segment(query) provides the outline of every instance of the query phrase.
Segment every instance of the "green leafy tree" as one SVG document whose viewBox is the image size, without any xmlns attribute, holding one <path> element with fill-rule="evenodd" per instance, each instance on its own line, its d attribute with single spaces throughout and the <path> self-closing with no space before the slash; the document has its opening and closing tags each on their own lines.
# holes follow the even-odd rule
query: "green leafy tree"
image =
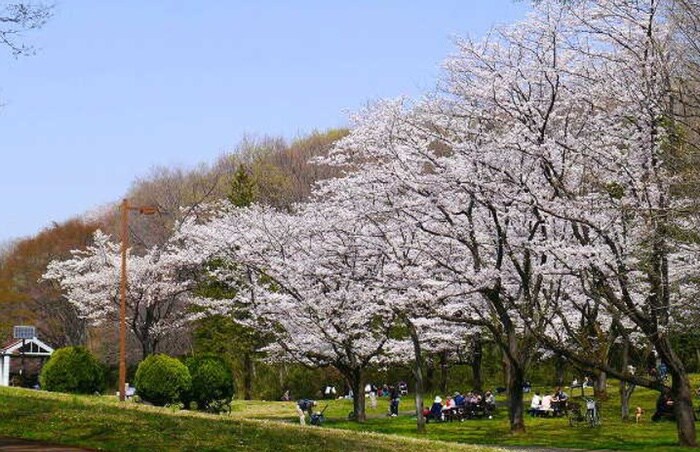
<svg viewBox="0 0 700 452">
<path fill-rule="evenodd" d="M 228 198 L 231 203 L 237 207 L 244 207 L 253 203 L 256 199 L 258 191 L 258 184 L 244 165 L 241 162 L 232 177 Z"/>
<path fill-rule="evenodd" d="M 255 365 L 261 354 L 258 350 L 268 343 L 266 338 L 255 329 L 246 326 L 240 323 L 248 318 L 248 314 L 244 308 L 233 310 L 227 315 L 208 316 L 198 322 L 194 334 L 195 352 L 203 354 L 214 354 L 224 357 L 233 369 L 242 390 L 243 399 L 250 400 L 253 396 L 253 379 L 255 372 Z M 240 163 L 231 180 L 228 199 L 235 207 L 245 207 L 253 203 L 258 195 L 258 184 L 246 166 Z M 231 298 L 242 285 L 230 286 L 211 281 L 204 281 L 197 290 L 199 294 L 208 298 L 220 299 Z M 235 264 L 221 261 L 211 261 L 209 265 L 209 271 L 226 266 L 235 266 Z"/>
<path fill-rule="evenodd" d="M 149 356 L 139 364 L 135 377 L 135 386 L 138 394 L 142 399 L 159 406 L 180 401 L 185 394 L 190 390 L 192 381 L 188 368 L 179 360 L 163 354 L 157 354 Z"/>
<path fill-rule="evenodd" d="M 86 348 L 79 346 L 67 347 L 56 350 L 41 371 L 39 379 L 41 387 L 46 390 L 56 392 L 76 393 L 89 394 L 102 391 L 104 384 L 104 369 L 97 360 Z"/>
<path fill-rule="evenodd" d="M 186 360 L 186 364 L 190 372 L 192 383 L 190 391 L 187 394 L 187 402 L 196 402 L 198 409 L 211 412 L 219 412 L 230 407 L 230 403 L 234 393 L 234 389 L 233 378 L 229 366 L 221 357 L 214 355 L 204 355 L 202 356 L 195 356 Z"/>
</svg>

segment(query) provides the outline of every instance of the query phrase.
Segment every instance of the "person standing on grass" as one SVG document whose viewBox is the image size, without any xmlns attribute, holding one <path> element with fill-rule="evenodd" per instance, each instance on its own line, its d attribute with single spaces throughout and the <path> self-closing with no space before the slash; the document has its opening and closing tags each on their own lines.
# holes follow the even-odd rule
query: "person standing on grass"
<svg viewBox="0 0 700 452">
<path fill-rule="evenodd" d="M 365 388 L 365 392 L 368 397 L 369 397 L 370 401 L 370 406 L 372 409 L 376 409 L 377 405 L 377 387 L 373 384 L 368 383 Z"/>
<path fill-rule="evenodd" d="M 400 394 L 398 388 L 394 386 L 391 386 L 389 395 L 390 397 L 390 416 L 394 417 L 398 416 L 398 409 L 400 401 Z"/>
<path fill-rule="evenodd" d="M 301 426 L 306 424 L 305 419 L 307 412 L 311 417 L 312 413 L 313 407 L 317 405 L 317 401 L 306 399 L 302 399 L 297 402 L 297 413 L 299 416 Z"/>
</svg>

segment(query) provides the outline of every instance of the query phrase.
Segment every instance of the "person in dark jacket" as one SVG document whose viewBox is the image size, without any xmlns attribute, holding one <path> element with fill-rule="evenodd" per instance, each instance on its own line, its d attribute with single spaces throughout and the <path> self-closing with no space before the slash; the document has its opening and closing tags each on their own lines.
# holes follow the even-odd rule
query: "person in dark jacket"
<svg viewBox="0 0 700 452">
<path fill-rule="evenodd" d="M 394 417 L 398 416 L 398 409 L 400 401 L 400 394 L 398 388 L 391 385 L 389 389 L 390 405 L 390 416 Z"/>
<path fill-rule="evenodd" d="M 300 423 L 301 425 L 305 425 L 305 421 L 306 413 L 308 413 L 310 417 L 313 413 L 313 408 L 317 405 L 316 401 L 308 399 L 302 399 L 297 402 L 297 414 L 299 415 Z"/>
<path fill-rule="evenodd" d="M 442 400 L 440 396 L 436 396 L 432 405 L 430 409 L 429 418 L 438 421 L 442 421 L 442 408 L 443 410 Z"/>
<path fill-rule="evenodd" d="M 457 407 L 462 407 L 466 404 L 466 400 L 464 396 L 460 393 L 456 392 L 453 398 L 454 402 Z"/>
<path fill-rule="evenodd" d="M 668 389 L 666 389 L 658 396 L 656 404 L 656 410 L 651 419 L 656 422 L 662 419 L 674 419 L 674 402 L 672 398 Z"/>
</svg>

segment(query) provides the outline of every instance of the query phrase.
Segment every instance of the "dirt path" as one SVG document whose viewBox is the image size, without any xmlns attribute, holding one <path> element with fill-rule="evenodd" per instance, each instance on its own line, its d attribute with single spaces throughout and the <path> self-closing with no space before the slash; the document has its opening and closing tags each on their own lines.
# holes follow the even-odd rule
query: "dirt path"
<svg viewBox="0 0 700 452">
<path fill-rule="evenodd" d="M 68 446 L 64 446 L 52 444 L 40 441 L 33 441 L 14 438 L 0 437 L 0 451 L 19 452 L 41 451 L 46 452 L 84 452 L 92 450 Z"/>
</svg>

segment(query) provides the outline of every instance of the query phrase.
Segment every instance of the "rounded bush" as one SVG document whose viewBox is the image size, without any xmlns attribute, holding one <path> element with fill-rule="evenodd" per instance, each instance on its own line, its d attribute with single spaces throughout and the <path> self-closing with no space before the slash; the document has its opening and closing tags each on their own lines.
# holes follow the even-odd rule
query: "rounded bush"
<svg viewBox="0 0 700 452">
<path fill-rule="evenodd" d="M 230 403 L 234 393 L 234 387 L 232 374 L 229 367 L 224 360 L 217 356 L 213 355 L 204 355 L 189 358 L 186 362 L 188 368 L 192 379 L 192 383 L 191 388 L 187 395 L 188 402 L 195 402 L 199 410 L 213 411 L 218 412 L 225 408 Z"/>
<path fill-rule="evenodd" d="M 42 369 L 39 378 L 41 388 L 49 391 L 60 392 L 90 394 L 102 391 L 104 386 L 104 370 L 96 358 L 84 347 L 75 346 L 62 348 L 55 351 Z"/>
<path fill-rule="evenodd" d="M 148 357 L 140 363 L 137 369 L 135 377 L 135 382 L 136 391 L 142 399 L 155 405 L 162 406 L 180 401 L 181 397 L 190 389 L 191 383 L 191 377 L 187 368 L 183 363 L 176 359 L 162 354 L 156 354 Z"/>
</svg>

